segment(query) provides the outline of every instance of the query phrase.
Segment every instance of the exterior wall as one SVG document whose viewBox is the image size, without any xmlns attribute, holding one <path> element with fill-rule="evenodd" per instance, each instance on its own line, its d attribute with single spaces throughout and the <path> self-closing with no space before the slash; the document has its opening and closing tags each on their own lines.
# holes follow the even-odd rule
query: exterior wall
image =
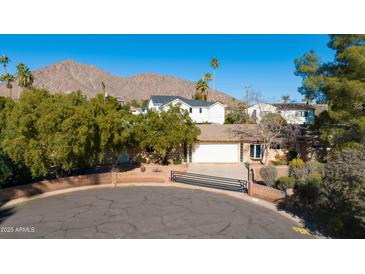
<svg viewBox="0 0 365 274">
<path fill-rule="evenodd" d="M 224 124 L 225 118 L 225 107 L 220 104 L 214 104 L 209 107 L 209 112 L 208 121 L 211 123 L 220 124 Z"/>
<path fill-rule="evenodd" d="M 276 113 L 276 107 L 269 104 L 265 104 L 264 103 L 260 104 L 257 104 L 248 108 L 248 113 L 250 117 L 255 118 L 255 117 L 253 117 L 256 110 L 256 121 L 259 123 L 262 120 L 263 116 L 262 112 L 265 112 Z"/>
<path fill-rule="evenodd" d="M 286 111 L 281 111 L 281 113 L 280 114 L 286 119 L 287 123 L 292 124 L 313 124 L 314 122 L 314 110 L 284 110 Z M 306 111 L 308 112 L 308 116 L 306 117 L 300 116 L 296 116 L 297 111 Z"/>
<path fill-rule="evenodd" d="M 171 105 L 175 105 L 180 104 L 181 109 L 187 110 L 192 120 L 196 123 L 207 123 L 224 124 L 225 114 L 225 107 L 220 104 L 215 104 L 209 107 L 199 107 L 191 106 L 179 100 L 175 100 L 168 104 L 163 106 L 163 111 L 167 111 Z M 160 106 L 154 104 L 152 100 L 149 100 L 148 109 L 152 109 L 157 111 L 161 111 Z M 190 114 L 190 107 L 193 110 Z M 203 111 L 200 113 L 200 109 Z"/>
<path fill-rule="evenodd" d="M 208 115 L 209 111 L 207 107 L 192 107 L 178 100 L 175 100 L 168 105 L 164 106 L 164 111 L 168 110 L 169 106 L 172 105 L 176 106 L 174 105 L 180 104 L 180 108 L 188 111 L 189 115 L 194 122 L 197 123 L 201 123 L 210 122 L 209 119 Z M 202 109 L 202 113 L 200 113 L 200 108 Z M 191 114 L 190 112 L 190 107 L 192 110 Z"/>
<path fill-rule="evenodd" d="M 153 101 L 151 100 L 149 100 L 148 107 L 148 109 L 159 111 L 160 111 L 159 106 L 160 105 L 155 105 Z"/>
<path fill-rule="evenodd" d="M 309 110 L 300 109 L 292 110 L 279 110 L 274 106 L 267 104 L 261 103 L 263 104 L 257 104 L 253 106 L 249 107 L 248 112 L 250 116 L 250 117 L 255 118 L 253 117 L 255 110 L 256 112 L 256 119 L 259 124 L 263 118 L 262 112 L 279 113 L 280 113 L 283 118 L 290 124 L 313 124 L 314 122 L 314 117 L 315 115 L 314 110 L 309 109 Z M 309 112 L 307 117 L 301 116 L 296 116 L 297 111 L 305 111 Z"/>
</svg>

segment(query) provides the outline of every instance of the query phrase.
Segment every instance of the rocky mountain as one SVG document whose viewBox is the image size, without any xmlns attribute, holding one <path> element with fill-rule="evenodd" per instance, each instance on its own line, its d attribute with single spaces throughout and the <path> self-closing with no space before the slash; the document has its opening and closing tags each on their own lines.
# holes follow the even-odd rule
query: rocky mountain
<svg viewBox="0 0 365 274">
<path fill-rule="evenodd" d="M 35 78 L 34 87 L 44 88 L 54 93 L 59 92 L 68 93 L 73 91 L 80 90 L 89 97 L 93 97 L 102 91 L 101 83 L 103 80 L 106 85 L 106 89 L 109 94 L 115 96 L 121 96 L 128 101 L 134 99 L 138 100 L 143 99 L 148 99 L 150 95 L 178 95 L 191 98 L 195 91 L 195 85 L 193 82 L 170 76 L 164 76 L 157 74 L 140 74 L 130 77 L 117 77 L 94 66 L 83 64 L 70 60 L 66 60 L 61 62 L 47 66 L 33 72 Z M 235 104 L 233 98 L 225 93 L 210 89 L 208 93 L 210 101 L 220 101 L 228 105 Z M 0 95 L 4 96 L 10 94 L 3 83 L 0 87 Z M 13 97 L 17 97 L 20 89 L 15 83 L 12 91 Z"/>
</svg>

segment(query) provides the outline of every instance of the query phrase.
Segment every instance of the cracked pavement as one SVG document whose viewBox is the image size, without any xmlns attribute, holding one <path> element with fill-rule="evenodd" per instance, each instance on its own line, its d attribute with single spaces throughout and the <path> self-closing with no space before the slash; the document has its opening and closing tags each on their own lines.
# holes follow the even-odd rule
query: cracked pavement
<svg viewBox="0 0 365 274">
<path fill-rule="evenodd" d="M 296 232 L 291 227 L 299 225 L 276 212 L 252 203 L 224 195 L 199 190 L 158 187 L 122 187 L 120 188 L 105 188 L 79 191 L 33 200 L 15 207 L 11 211 L 7 216 L 0 216 L 0 238 L 129 238 L 171 238 L 293 238 L 310 238 Z"/>
</svg>

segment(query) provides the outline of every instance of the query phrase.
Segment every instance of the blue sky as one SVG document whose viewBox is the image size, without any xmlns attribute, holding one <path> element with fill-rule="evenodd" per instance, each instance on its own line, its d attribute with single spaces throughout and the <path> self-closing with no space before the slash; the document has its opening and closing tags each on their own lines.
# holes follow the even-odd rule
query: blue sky
<svg viewBox="0 0 365 274">
<path fill-rule="evenodd" d="M 164 75 L 170 75 L 193 81 L 200 79 L 207 72 L 212 72 L 209 64 L 211 57 L 217 57 L 221 65 L 217 72 L 216 88 L 239 99 L 243 99 L 244 89 L 246 80 L 251 88 L 261 93 L 268 100 L 280 100 L 280 95 L 290 95 L 292 99 L 301 100 L 302 96 L 297 92 L 301 79 L 293 74 L 295 58 L 312 49 L 325 61 L 332 60 L 334 52 L 326 46 L 329 39 L 327 35 L 0 35 L 0 53 L 9 56 L 12 61 L 8 70 L 13 71 L 16 63 L 23 62 L 33 70 L 66 59 L 72 59 L 81 63 L 92 64 L 117 76 L 130 76 L 142 73 L 158 73 Z"/>
</svg>

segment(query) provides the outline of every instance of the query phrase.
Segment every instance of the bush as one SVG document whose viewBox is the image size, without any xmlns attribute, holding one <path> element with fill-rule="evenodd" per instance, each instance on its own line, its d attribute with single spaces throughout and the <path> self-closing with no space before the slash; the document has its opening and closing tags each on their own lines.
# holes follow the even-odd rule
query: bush
<svg viewBox="0 0 365 274">
<path fill-rule="evenodd" d="M 268 165 L 270 166 L 265 166 L 260 169 L 260 175 L 262 179 L 266 185 L 271 187 L 274 186 L 275 183 L 277 178 L 277 170 L 274 166 Z"/>
<path fill-rule="evenodd" d="M 299 158 L 296 158 L 289 162 L 289 176 L 294 178 L 296 181 L 300 180 L 306 176 L 307 176 L 307 172 L 305 168 L 305 162 Z"/>
<path fill-rule="evenodd" d="M 177 165 L 182 164 L 182 160 L 180 159 L 174 159 L 173 162 L 174 165 Z"/>
<path fill-rule="evenodd" d="M 365 235 L 365 167 L 365 147 L 358 149 L 346 149 L 340 152 L 336 152 L 332 154 L 327 163 L 325 169 L 325 175 L 323 181 L 323 189 L 327 203 L 335 222 L 339 224 L 334 233 L 341 237 L 354 237 L 362 235 Z"/>
<path fill-rule="evenodd" d="M 303 168 L 305 167 L 305 163 L 302 159 L 298 158 L 295 158 L 289 162 L 289 165 L 290 167 Z"/>
<path fill-rule="evenodd" d="M 309 176 L 314 175 L 323 177 L 324 173 L 324 164 L 321 163 L 317 161 L 314 160 L 312 161 L 307 162 L 305 166 L 306 170 L 306 171 Z"/>
<path fill-rule="evenodd" d="M 277 188 L 284 191 L 285 190 L 289 188 L 293 188 L 295 184 L 295 179 L 292 177 L 284 176 L 279 177 L 277 187 Z"/>
<path fill-rule="evenodd" d="M 298 196 L 302 204 L 307 207 L 313 207 L 317 205 L 318 204 L 321 192 L 321 176 L 316 175 L 312 175 L 306 177 L 299 181 L 300 182 L 296 185 L 296 189 L 295 192 Z"/>
</svg>

